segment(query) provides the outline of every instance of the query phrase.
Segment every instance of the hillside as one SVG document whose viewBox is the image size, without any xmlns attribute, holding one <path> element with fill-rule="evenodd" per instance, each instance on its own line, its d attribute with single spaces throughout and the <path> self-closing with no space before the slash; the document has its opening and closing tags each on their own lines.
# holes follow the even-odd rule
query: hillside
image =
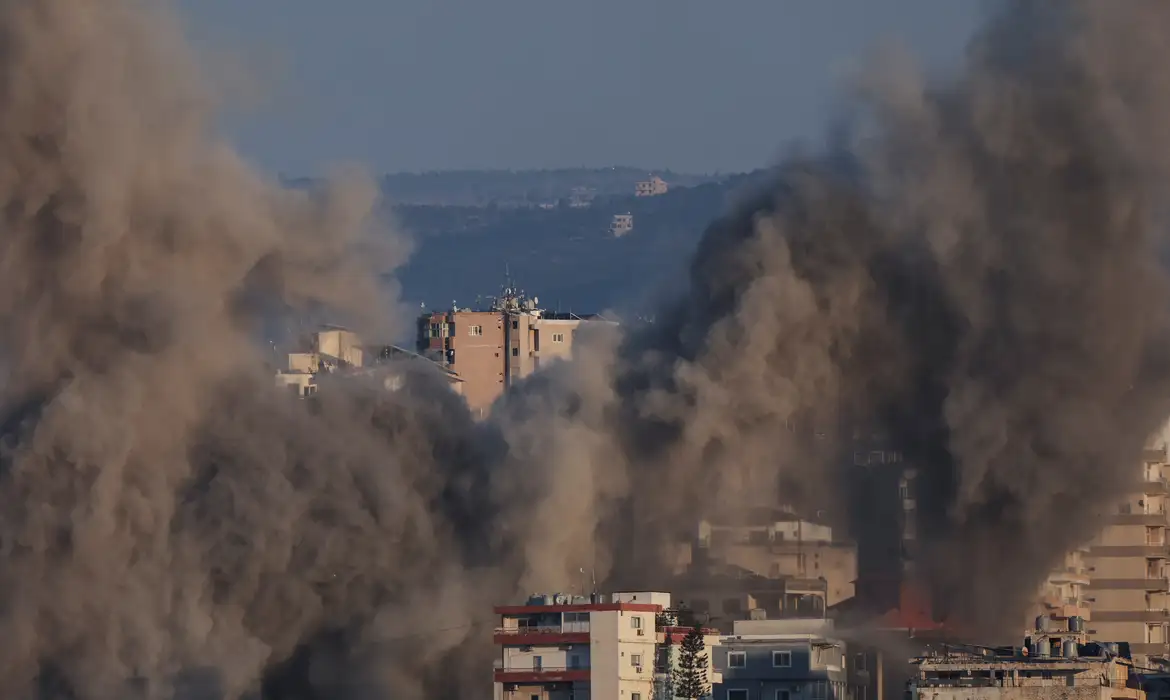
<svg viewBox="0 0 1170 700">
<path fill-rule="evenodd" d="M 690 255 L 707 225 L 725 210 L 732 196 L 762 176 L 754 174 L 688 187 L 677 187 L 658 197 L 611 196 L 598 198 L 591 208 L 573 209 L 562 203 L 554 209 L 526 208 L 427 206 L 398 206 L 393 209 L 400 225 L 416 239 L 417 249 L 409 264 L 398 273 L 405 299 L 416 304 L 423 302 L 430 308 L 446 308 L 454 302 L 462 306 L 475 306 L 477 299 L 497 294 L 508 269 L 517 284 L 551 310 L 590 312 L 613 308 L 628 310 L 637 308 L 652 293 L 680 279 Z M 635 230 L 619 239 L 610 235 L 608 229 L 613 213 L 633 213 Z"/>
</svg>

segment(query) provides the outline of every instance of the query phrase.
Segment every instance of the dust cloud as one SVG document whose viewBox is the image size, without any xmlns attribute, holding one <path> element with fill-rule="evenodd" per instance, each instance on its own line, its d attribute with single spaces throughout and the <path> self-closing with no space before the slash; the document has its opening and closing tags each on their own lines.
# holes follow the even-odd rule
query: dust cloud
<svg viewBox="0 0 1170 700">
<path fill-rule="evenodd" d="M 328 312 L 377 336 L 378 315 L 390 306 L 378 278 L 398 262 L 399 239 L 378 220 L 375 185 L 360 176 L 341 177 L 325 192 L 286 192 L 250 169 L 209 129 L 214 107 L 165 5 L 144 0 L 0 0 L 0 388 L 0 553 L 0 695 L 17 698 L 232 697 L 309 698 L 485 697 L 490 690 L 490 604 L 533 590 L 571 589 L 586 566 L 614 584 L 650 582 L 669 544 L 697 518 L 780 501 L 838 509 L 850 480 L 840 455 L 856 432 L 880 435 L 904 451 L 923 473 L 923 573 L 959 617 L 989 623 L 1014 613 L 1050 563 L 1092 534 L 1101 513 L 1127 486 L 1145 440 L 1170 413 L 1164 237 L 1170 94 L 1162 85 L 1170 7 L 1156 2 L 1004 2 L 972 45 L 962 72 L 944 83 L 929 83 L 897 55 L 857 83 L 855 108 L 821 155 L 783 163 L 773 184 L 711 226 L 693 261 L 690 290 L 649 326 L 597 337 L 588 351 L 525 382 L 479 424 L 435 376 L 413 371 L 396 393 L 354 378 L 335 378 L 311 401 L 290 401 L 273 387 L 257 335 L 272 316 Z"/>
</svg>

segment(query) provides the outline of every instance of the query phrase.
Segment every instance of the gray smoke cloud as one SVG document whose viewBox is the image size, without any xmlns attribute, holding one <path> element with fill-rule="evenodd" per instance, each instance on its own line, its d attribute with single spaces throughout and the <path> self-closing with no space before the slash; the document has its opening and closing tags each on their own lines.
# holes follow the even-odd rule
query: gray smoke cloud
<svg viewBox="0 0 1170 700">
<path fill-rule="evenodd" d="M 413 371 L 397 393 L 358 377 L 333 379 L 313 401 L 290 401 L 273 387 L 255 338 L 266 317 L 322 311 L 368 329 L 391 304 L 378 283 L 403 246 L 375 217 L 376 189 L 359 175 L 340 178 L 326 193 L 288 193 L 253 172 L 208 130 L 212 105 L 165 7 L 143 0 L 0 0 L 0 357 L 2 361 L 0 483 L 0 695 L 22 698 L 224 697 L 341 698 L 487 696 L 490 606 L 526 591 L 574 588 L 584 567 L 616 585 L 652 586 L 668 546 L 698 518 L 784 501 L 839 510 L 850 479 L 840 459 L 854 425 L 889 436 L 923 471 L 924 575 L 961 619 L 992 622 L 1015 613 L 1049 564 L 1092 534 L 1101 513 L 1127 486 L 1144 441 L 1170 413 L 1164 211 L 1170 103 L 1161 82 L 1170 9 L 1156 2 L 1006 2 L 974 42 L 961 75 L 934 85 L 897 59 L 859 81 L 856 106 L 823 155 L 784 163 L 772 185 L 712 225 L 694 258 L 689 292 L 648 327 L 595 337 L 573 362 L 552 366 L 503 399 L 488 422 L 478 423 L 434 375 Z"/>
</svg>

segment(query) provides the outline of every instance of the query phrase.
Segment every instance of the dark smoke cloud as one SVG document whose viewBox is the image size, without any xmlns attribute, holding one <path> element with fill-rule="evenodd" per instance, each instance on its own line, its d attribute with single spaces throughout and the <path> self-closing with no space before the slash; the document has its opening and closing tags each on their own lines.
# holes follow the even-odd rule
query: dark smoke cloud
<svg viewBox="0 0 1170 700">
<path fill-rule="evenodd" d="M 786 162 L 773 185 L 711 227 L 694 259 L 690 291 L 647 328 L 597 335 L 575 361 L 550 367 L 504 400 L 487 423 L 476 423 L 438 377 L 411 370 L 399 392 L 355 376 L 326 383 L 313 401 L 291 402 L 273 387 L 254 337 L 266 316 L 328 310 L 367 325 L 388 305 L 377 281 L 396 255 L 370 251 L 371 239 L 399 243 L 374 217 L 375 189 L 367 179 L 347 176 L 319 195 L 287 192 L 253 173 L 208 131 L 210 105 L 165 9 L 146 0 L 0 0 L 0 358 L 3 362 L 0 470 L 0 695 L 43 698 L 206 697 L 350 698 L 487 696 L 489 605 L 527 591 L 577 588 L 582 567 L 615 584 L 650 585 L 667 545 L 697 518 L 783 501 L 829 508 L 845 500 L 839 450 L 856 424 L 887 435 L 921 467 L 930 492 L 921 500 L 931 539 L 923 571 L 958 615 L 980 620 L 1010 611 L 1063 552 L 1093 534 L 1097 515 L 1132 479 L 1128 466 L 1167 414 L 1167 288 L 1162 256 L 1170 105 L 1160 81 L 1170 9 L 1154 2 L 1009 2 L 975 41 L 962 74 L 932 86 L 896 60 L 860 83 L 856 110 L 823 156 Z"/>
</svg>

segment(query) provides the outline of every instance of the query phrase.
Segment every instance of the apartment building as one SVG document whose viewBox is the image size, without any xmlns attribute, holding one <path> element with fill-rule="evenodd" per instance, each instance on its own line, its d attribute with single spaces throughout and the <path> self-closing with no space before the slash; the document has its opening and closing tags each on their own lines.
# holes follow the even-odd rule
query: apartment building
<svg viewBox="0 0 1170 700">
<path fill-rule="evenodd" d="M 1087 545 L 1067 552 L 1063 559 L 1049 574 L 1045 581 L 1040 585 L 1035 602 L 1028 611 L 1024 629 L 1030 632 L 1035 618 L 1050 620 L 1059 625 L 1068 623 L 1074 618 L 1089 622 L 1092 618 L 1092 609 L 1089 600 L 1088 588 L 1090 580 L 1086 557 L 1091 550 Z"/>
<path fill-rule="evenodd" d="M 1088 565 L 1089 581 L 1087 592 L 1092 608 L 1092 630 L 1094 638 L 1128 642 L 1136 659 L 1141 663 L 1170 656 L 1167 629 L 1170 618 L 1170 572 L 1167 568 L 1167 479 L 1170 475 L 1165 443 L 1146 450 L 1143 456 L 1141 484 L 1124 501 L 1092 543 L 1085 560 Z"/>
<path fill-rule="evenodd" d="M 773 578 L 822 579 L 826 582 L 824 603 L 830 607 L 853 597 L 857 571 L 857 547 L 853 542 L 836 538 L 830 526 L 799 517 L 786 509 L 767 509 L 748 514 L 746 522 L 732 524 L 701 520 L 693 547 L 692 561 L 698 564 L 737 567 L 758 576 Z"/>
<path fill-rule="evenodd" d="M 570 358 L 578 332 L 584 324 L 615 323 L 596 315 L 581 316 L 568 313 L 552 313 L 537 308 L 538 300 L 507 287 L 501 296 L 493 301 L 488 310 L 456 309 L 425 314 L 419 318 L 417 345 L 420 353 L 456 375 L 463 383 L 462 393 L 473 412 L 480 417 L 485 417 L 496 399 L 511 385 L 539 370 L 553 360 Z"/>
<path fill-rule="evenodd" d="M 670 606 L 670 593 L 634 592 L 611 595 L 573 596 L 562 594 L 532 596 L 524 605 L 496 607 L 494 612 L 501 617 L 493 639 L 500 651 L 494 674 L 494 700 L 587 700 L 591 697 L 608 700 L 652 700 L 655 693 L 655 671 L 657 640 L 656 617 Z"/>
<path fill-rule="evenodd" d="M 635 186 L 635 195 L 638 197 L 646 197 L 662 195 L 667 193 L 669 189 L 668 183 L 658 176 L 654 175 L 647 180 L 637 182 Z"/>
</svg>

